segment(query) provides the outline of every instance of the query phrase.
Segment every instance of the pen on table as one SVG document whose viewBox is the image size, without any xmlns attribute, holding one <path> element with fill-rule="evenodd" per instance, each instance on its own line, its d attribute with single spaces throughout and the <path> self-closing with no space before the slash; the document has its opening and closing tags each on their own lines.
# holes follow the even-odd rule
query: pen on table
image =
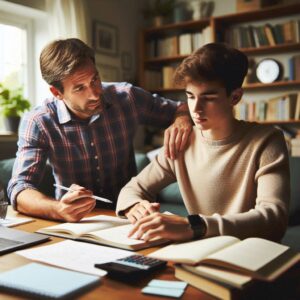
<svg viewBox="0 0 300 300">
<path fill-rule="evenodd" d="M 104 198 L 97 196 L 92 195 L 91 198 L 92 198 L 99 201 L 110 203 L 112 203 L 112 201 L 105 198 Z M 63 190 L 74 192 L 75 190 L 72 189 L 58 184 L 54 184 L 54 186 L 59 188 Z"/>
</svg>

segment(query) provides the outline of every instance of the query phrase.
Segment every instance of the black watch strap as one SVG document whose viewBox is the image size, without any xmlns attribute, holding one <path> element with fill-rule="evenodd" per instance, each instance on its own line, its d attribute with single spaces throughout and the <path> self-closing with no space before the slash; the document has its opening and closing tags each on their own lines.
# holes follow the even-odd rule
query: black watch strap
<svg viewBox="0 0 300 300">
<path fill-rule="evenodd" d="M 191 228 L 193 231 L 193 237 L 194 239 L 198 239 L 204 237 L 206 233 L 206 224 L 202 217 L 196 214 L 197 215 L 188 215 L 187 217 L 190 224 Z"/>
</svg>

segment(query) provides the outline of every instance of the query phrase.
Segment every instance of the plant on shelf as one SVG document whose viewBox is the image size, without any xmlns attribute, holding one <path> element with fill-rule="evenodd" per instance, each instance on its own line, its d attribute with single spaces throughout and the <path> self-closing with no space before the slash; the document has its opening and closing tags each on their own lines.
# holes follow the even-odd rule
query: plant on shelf
<svg viewBox="0 0 300 300">
<path fill-rule="evenodd" d="M 1 113 L 4 117 L 4 121 L 6 126 L 9 131 L 13 132 L 17 132 L 20 120 L 22 113 L 30 108 L 30 102 L 23 97 L 23 93 L 22 88 L 14 89 L 9 89 L 3 86 L 0 82 L 0 109 Z"/>
<path fill-rule="evenodd" d="M 145 18 L 148 18 L 152 20 L 154 26 L 160 26 L 164 23 L 164 19 L 170 17 L 174 9 L 175 5 L 175 1 L 173 0 L 154 0 L 148 9 L 146 9 L 143 11 Z"/>
</svg>

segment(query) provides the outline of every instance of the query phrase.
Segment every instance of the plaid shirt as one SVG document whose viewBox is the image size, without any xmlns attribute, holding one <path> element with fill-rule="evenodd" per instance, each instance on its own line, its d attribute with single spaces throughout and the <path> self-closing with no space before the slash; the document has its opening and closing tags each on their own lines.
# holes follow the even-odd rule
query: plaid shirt
<svg viewBox="0 0 300 300">
<path fill-rule="evenodd" d="M 120 190 L 136 173 L 133 144 L 134 135 L 139 124 L 145 124 L 166 127 L 172 122 L 177 107 L 177 103 L 150 93 L 126 83 L 103 83 L 105 109 L 100 113 L 91 117 L 88 121 L 76 119 L 68 110 L 63 101 L 54 98 L 46 100 L 43 106 L 37 108 L 32 112 L 25 114 L 20 125 L 17 158 L 14 165 L 13 174 L 8 187 L 8 194 L 14 207 L 16 207 L 16 197 L 23 189 L 36 189 L 40 182 L 48 159 L 52 167 L 56 183 L 66 186 L 75 183 L 92 190 L 94 194 L 116 201 Z M 56 199 L 60 199 L 65 192 L 60 189 L 56 189 Z"/>
</svg>

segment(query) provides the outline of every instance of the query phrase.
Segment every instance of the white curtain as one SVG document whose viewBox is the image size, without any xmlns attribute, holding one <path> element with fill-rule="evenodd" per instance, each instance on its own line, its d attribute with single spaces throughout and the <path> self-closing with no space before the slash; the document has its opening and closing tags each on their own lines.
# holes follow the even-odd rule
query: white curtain
<svg viewBox="0 0 300 300">
<path fill-rule="evenodd" d="M 85 5 L 84 0 L 46 0 L 46 7 L 48 18 L 49 31 L 51 39 L 68 38 L 78 38 L 87 43 L 88 41 L 86 15 Z"/>
</svg>

